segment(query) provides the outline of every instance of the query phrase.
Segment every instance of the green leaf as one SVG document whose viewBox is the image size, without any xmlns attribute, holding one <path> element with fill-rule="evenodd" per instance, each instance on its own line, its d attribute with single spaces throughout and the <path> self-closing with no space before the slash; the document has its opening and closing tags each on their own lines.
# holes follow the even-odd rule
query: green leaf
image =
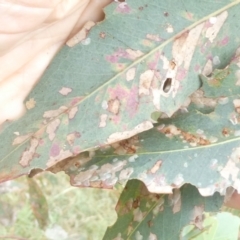
<svg viewBox="0 0 240 240">
<path fill-rule="evenodd" d="M 142 0 L 144 1 L 130 0 L 126 3 L 112 3 L 106 10 L 106 19 L 91 30 L 88 38 L 72 48 L 65 47 L 60 51 L 26 101 L 36 105 L 16 122 L 6 123 L 1 131 L 0 151 L 0 182 L 28 173 L 33 169 L 46 169 L 52 167 L 58 162 L 69 157 L 73 157 L 82 152 L 122 140 L 144 131 L 152 128 L 152 113 L 158 111 L 170 116 L 179 109 L 189 95 L 200 87 L 199 74 L 209 72 L 208 59 L 213 59 L 214 67 L 223 67 L 227 65 L 239 44 L 240 40 L 238 36 L 239 26 L 236 18 L 240 9 L 239 0 L 233 1 L 197 1 L 190 0 L 184 1 L 172 0 L 165 2 Z"/>
<path fill-rule="evenodd" d="M 191 224 L 203 232 L 208 231 L 208 226 L 212 227 L 213 223 L 206 224 L 203 218 L 204 212 L 210 212 L 213 214 L 220 209 L 223 199 L 219 194 L 215 193 L 213 196 L 204 198 L 199 193 L 196 188 L 190 185 L 186 185 L 180 189 L 175 189 L 173 195 L 161 195 L 148 192 L 147 188 L 142 182 L 135 180 L 131 180 L 127 184 L 120 198 L 116 208 L 118 214 L 118 218 L 115 224 L 107 229 L 104 239 L 126 240 L 135 239 L 140 240 L 147 239 L 151 240 L 160 239 L 178 239 L 182 228 L 187 224 Z"/>
<path fill-rule="evenodd" d="M 196 228 L 192 225 L 185 226 L 182 231 L 180 235 L 180 239 L 183 240 L 188 240 L 192 239 L 199 240 L 203 240 L 207 239 L 212 240 L 226 240 L 224 239 L 234 240 L 238 239 L 240 223 L 240 218 L 233 215 L 229 213 L 223 212 L 219 213 L 218 213 L 214 216 L 208 213 L 208 214 L 204 213 L 203 229 L 205 229 L 201 231 L 201 230 Z"/>
<path fill-rule="evenodd" d="M 239 190 L 240 151 L 240 107 L 239 103 L 240 91 L 239 80 L 236 73 L 240 70 L 238 66 L 240 62 L 238 57 L 238 61 L 234 60 L 227 68 L 230 74 L 222 82 L 227 82 L 229 91 L 224 96 L 220 89 L 226 85 L 219 86 L 220 91 L 216 91 L 213 98 L 208 98 L 203 95 L 202 89 L 190 97 L 193 103 L 188 107 L 188 112 L 181 110 L 171 118 L 160 119 L 161 124 L 158 124 L 152 129 L 127 140 L 118 143 L 112 144 L 111 148 L 102 148 L 90 156 L 82 155 L 72 160 L 68 160 L 68 164 L 59 169 L 67 171 L 65 172 L 70 175 L 72 184 L 76 186 L 89 186 L 96 187 L 111 188 L 117 183 L 125 184 L 130 179 L 138 179 L 144 182 L 150 192 L 165 193 L 170 193 L 174 187 L 181 187 L 185 182 L 197 186 L 202 195 L 207 196 L 211 195 L 217 191 L 225 195 L 227 187 L 232 186 Z M 204 91 L 209 92 L 216 87 L 207 85 L 207 78 L 203 86 Z M 221 71 L 225 72 L 226 68 Z"/>
</svg>

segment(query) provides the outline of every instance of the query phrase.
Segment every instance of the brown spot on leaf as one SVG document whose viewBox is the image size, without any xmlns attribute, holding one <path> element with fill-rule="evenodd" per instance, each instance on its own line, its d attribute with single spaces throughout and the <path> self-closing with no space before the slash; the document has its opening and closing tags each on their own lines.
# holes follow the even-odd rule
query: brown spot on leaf
<svg viewBox="0 0 240 240">
<path fill-rule="evenodd" d="M 114 152 L 120 155 L 125 154 L 132 154 L 136 153 L 138 146 L 137 146 L 139 142 L 138 136 L 134 136 L 128 139 L 124 140 L 111 144 L 111 145 L 115 150 Z"/>
<path fill-rule="evenodd" d="M 225 137 L 229 137 L 231 131 L 229 131 L 231 130 L 227 128 L 223 128 L 222 131 L 222 135 Z"/>
<path fill-rule="evenodd" d="M 150 220 L 146 223 L 148 223 L 148 227 L 151 228 L 153 226 L 153 222 Z"/>
<path fill-rule="evenodd" d="M 192 219 L 191 223 L 195 225 L 198 229 L 202 230 L 203 228 L 203 224 L 202 226 L 204 218 L 203 219 L 204 206 L 202 205 L 198 205 L 200 206 L 194 206 L 194 209 L 192 215 Z"/>
<path fill-rule="evenodd" d="M 181 134 L 186 141 L 191 144 L 192 142 L 192 144 L 201 145 L 209 145 L 211 142 L 210 141 L 203 138 L 199 136 L 197 136 L 188 132 L 186 132 L 182 131 Z"/>
<path fill-rule="evenodd" d="M 116 115 L 119 113 L 120 106 L 120 102 L 118 98 L 113 99 L 108 101 L 108 106 L 107 110 L 112 113 Z"/>
<path fill-rule="evenodd" d="M 140 202 L 138 198 L 134 200 L 132 204 L 132 208 L 136 209 L 137 208 L 140 206 Z"/>
</svg>

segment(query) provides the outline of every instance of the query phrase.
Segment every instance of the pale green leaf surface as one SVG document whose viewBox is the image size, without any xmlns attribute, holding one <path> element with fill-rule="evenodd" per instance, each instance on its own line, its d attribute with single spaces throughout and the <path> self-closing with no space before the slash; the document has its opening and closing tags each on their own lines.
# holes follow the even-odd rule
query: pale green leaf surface
<svg viewBox="0 0 240 240">
<path fill-rule="evenodd" d="M 126 4 L 112 3 L 106 10 L 106 19 L 91 30 L 88 39 L 72 48 L 64 47 L 59 53 L 48 68 L 41 80 L 26 100 L 34 99 L 36 103 L 35 107 L 31 109 L 18 121 L 4 124 L 1 131 L 0 152 L 0 180 L 4 181 L 28 173 L 34 168 L 46 169 L 52 166 L 57 162 L 85 151 L 123 139 L 144 131 L 152 127 L 151 120 L 151 114 L 156 111 L 161 111 L 171 116 L 185 101 L 189 95 L 199 88 L 199 79 L 198 74 L 202 72 L 206 63 L 210 59 L 215 59 L 213 68 L 226 66 L 233 55 L 240 42 L 237 17 L 240 9 L 239 0 L 233 1 L 180 1 L 176 0 L 166 1 L 129 0 Z M 60 93 L 63 87 L 73 91 L 65 95 Z M 169 89 L 164 80 L 171 79 Z"/>
<path fill-rule="evenodd" d="M 220 212 L 215 215 L 208 214 L 204 214 L 203 228 L 207 230 L 206 231 L 202 231 L 196 228 L 192 225 L 185 226 L 181 232 L 180 237 L 181 240 L 191 240 L 189 239 L 198 240 L 236 240 L 238 239 L 240 223 L 240 218 L 231 214 L 231 213 L 224 212 Z"/>
<path fill-rule="evenodd" d="M 203 212 L 209 212 L 213 213 L 218 211 L 222 203 L 222 197 L 217 193 L 210 197 L 202 197 L 194 186 L 188 185 L 183 186 L 180 190 L 176 189 L 173 195 L 161 195 L 149 193 L 144 185 L 141 181 L 131 180 L 126 186 L 122 194 L 116 207 L 116 210 L 118 214 L 118 218 L 115 224 L 107 229 L 104 239 L 125 240 L 138 240 L 142 239 L 151 240 L 161 239 L 166 240 L 178 239 L 182 228 L 186 225 L 191 223 L 203 228 L 203 233 L 205 225 L 202 225 L 203 219 L 201 219 Z"/>
<path fill-rule="evenodd" d="M 115 144 L 110 148 L 102 148 L 93 155 L 80 157 L 68 162 L 68 165 L 59 169 L 63 169 L 71 176 L 72 184 L 79 186 L 90 186 L 111 188 L 117 183 L 125 184 L 130 179 L 139 179 L 143 181 L 151 192 L 164 193 L 170 193 L 173 187 L 179 187 L 186 183 L 190 183 L 198 187 L 199 191 L 206 196 L 211 195 L 216 191 L 225 194 L 227 186 L 232 186 L 239 190 L 239 178 L 238 174 L 240 165 L 239 161 L 240 157 L 240 105 L 236 105 L 236 100 L 238 104 L 240 89 L 236 72 L 239 71 L 238 62 L 233 61 L 227 68 L 232 69 L 227 77 L 222 81 L 227 81 L 229 85 L 229 89 L 236 93 L 230 96 L 227 91 L 225 96 L 221 94 L 221 86 L 219 86 L 219 92 L 215 91 L 214 98 L 207 98 L 203 96 L 190 96 L 193 102 L 189 107 L 187 112 L 181 110 L 171 118 L 165 119 L 160 119 L 160 124 L 158 124 L 152 129 L 126 141 Z M 215 86 L 207 86 L 205 82 L 203 88 L 209 90 Z M 211 102 L 211 107 L 207 106 Z"/>
</svg>

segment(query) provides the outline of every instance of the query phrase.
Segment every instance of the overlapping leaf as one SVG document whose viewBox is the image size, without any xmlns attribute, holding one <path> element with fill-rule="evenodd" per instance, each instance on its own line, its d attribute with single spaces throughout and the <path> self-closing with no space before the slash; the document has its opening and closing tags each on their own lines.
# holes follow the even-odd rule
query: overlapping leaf
<svg viewBox="0 0 240 240">
<path fill-rule="evenodd" d="M 160 119 L 160 123 L 150 130 L 132 138 L 118 143 L 112 144 L 112 148 L 103 148 L 89 156 L 81 156 L 70 161 L 65 166 L 65 171 L 71 176 L 73 185 L 80 186 L 113 187 L 117 182 L 124 184 L 130 179 L 140 179 L 145 183 L 149 191 L 157 193 L 171 193 L 172 188 L 179 187 L 186 183 L 190 183 L 198 187 L 202 195 L 211 195 L 216 191 L 224 194 L 228 186 L 232 186 L 239 190 L 240 150 L 240 87 L 239 80 L 240 64 L 240 59 L 237 54 L 231 64 L 223 70 L 215 70 L 209 78 L 202 76 L 203 80 L 203 88 L 195 93 L 191 97 L 191 104 L 186 113 L 186 109 L 182 109 L 171 118 Z M 216 75 L 223 74 L 224 78 L 219 79 Z M 212 82 L 219 82 L 212 86 Z"/>
<path fill-rule="evenodd" d="M 135 239 L 146 239 L 151 240 L 162 239 L 166 240 L 175 239 L 179 239 L 180 235 L 184 236 L 188 233 L 187 229 L 181 233 L 182 229 L 185 225 L 192 224 L 193 228 L 195 232 L 202 233 L 206 232 L 211 233 L 211 230 L 216 230 L 215 225 L 211 222 L 207 224 L 203 223 L 204 219 L 204 212 L 211 212 L 212 216 L 220 209 L 223 199 L 219 194 L 209 197 L 202 197 L 194 186 L 187 185 L 174 191 L 174 195 L 161 195 L 150 193 L 141 181 L 134 180 L 129 181 L 120 198 L 116 208 L 118 215 L 118 221 L 111 227 L 109 227 L 105 235 L 104 239 L 126 240 Z M 239 221 L 234 223 L 235 230 L 238 232 Z M 208 235 L 208 239 L 213 239 Z M 189 238 L 180 238 L 181 239 L 191 239 Z"/>
<path fill-rule="evenodd" d="M 88 150 L 127 138 L 152 127 L 151 114 L 157 110 L 169 115 L 173 114 L 185 101 L 187 97 L 199 87 L 199 73 L 205 73 L 209 71 L 208 60 L 213 60 L 214 67 L 223 67 L 229 62 L 240 41 L 237 35 L 239 28 L 236 20 L 240 7 L 239 0 L 233 1 L 181 1 L 173 0 L 165 2 L 143 0 L 143 1 L 130 0 L 126 3 L 113 3 L 107 8 L 105 21 L 92 29 L 88 37 L 80 44 L 72 48 L 64 47 L 49 67 L 39 83 L 26 100 L 36 106 L 29 110 L 26 115 L 16 122 L 4 125 L 1 131 L 0 152 L 0 180 L 4 181 L 28 172 L 34 168 L 45 169 L 66 158 L 71 157 Z M 157 159 L 148 157 L 138 161 L 142 164 L 142 170 L 133 170 L 135 166 L 133 161 L 132 166 L 125 164 L 126 175 L 131 175 L 131 171 L 137 174 L 143 174 L 149 166 L 154 166 Z"/>
</svg>

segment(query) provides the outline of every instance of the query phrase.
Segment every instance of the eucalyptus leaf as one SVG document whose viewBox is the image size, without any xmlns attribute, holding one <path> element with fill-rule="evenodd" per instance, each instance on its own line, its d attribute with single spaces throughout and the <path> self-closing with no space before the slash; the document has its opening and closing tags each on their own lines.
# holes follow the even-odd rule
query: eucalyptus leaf
<svg viewBox="0 0 240 240">
<path fill-rule="evenodd" d="M 182 235 L 186 235 L 187 231 L 186 226 L 182 232 L 183 227 L 188 224 L 198 233 L 202 234 L 216 226 L 211 222 L 206 222 L 204 219 L 204 214 L 210 212 L 212 216 L 215 216 L 217 211 L 219 211 L 223 198 L 217 193 L 213 196 L 204 198 L 199 193 L 196 188 L 190 185 L 186 185 L 179 189 L 174 190 L 173 195 L 160 195 L 148 192 L 146 188 L 142 182 L 137 180 L 130 180 L 123 191 L 116 208 L 118 214 L 118 218 L 114 225 L 108 228 L 103 239 L 126 240 L 136 239 L 137 240 L 144 239 L 148 240 L 165 239 L 163 240 L 178 239 Z M 239 220 L 234 222 L 234 232 L 239 224 Z M 189 238 L 180 238 L 181 239 L 191 239 Z M 213 238 L 206 238 L 209 239 L 213 240 Z"/>
</svg>

